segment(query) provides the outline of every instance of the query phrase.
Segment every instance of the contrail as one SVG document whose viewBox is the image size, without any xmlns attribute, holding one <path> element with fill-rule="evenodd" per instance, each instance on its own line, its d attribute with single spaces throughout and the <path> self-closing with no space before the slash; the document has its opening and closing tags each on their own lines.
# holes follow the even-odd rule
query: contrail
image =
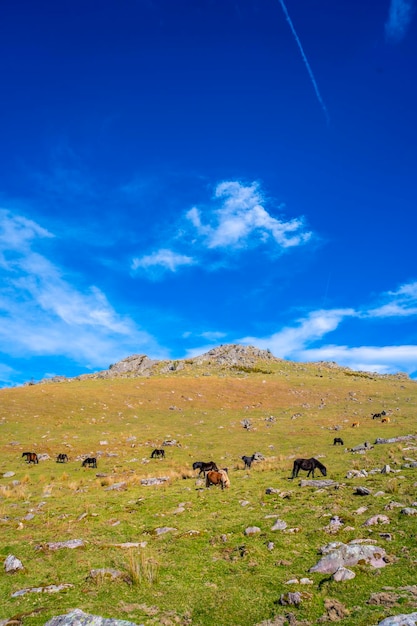
<svg viewBox="0 0 417 626">
<path fill-rule="evenodd" d="M 310 65 L 307 58 L 302 46 L 301 42 L 298 36 L 288 12 L 287 8 L 283 0 L 279 0 L 280 3 L 287 21 L 288 22 L 293 35 L 298 46 L 303 60 L 314 88 L 318 101 L 326 117 L 327 123 L 328 125 L 330 123 L 330 119 L 328 111 L 322 98 L 316 81 Z"/>
</svg>

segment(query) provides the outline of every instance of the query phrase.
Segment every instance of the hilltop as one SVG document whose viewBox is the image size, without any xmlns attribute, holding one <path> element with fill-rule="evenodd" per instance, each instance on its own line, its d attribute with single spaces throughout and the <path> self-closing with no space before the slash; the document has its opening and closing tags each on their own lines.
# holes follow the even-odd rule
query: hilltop
<svg viewBox="0 0 417 626">
<path fill-rule="evenodd" d="M 384 377 L 409 378 L 407 374 L 400 373 L 393 375 L 381 375 L 369 372 L 355 372 L 349 368 L 340 366 L 334 362 L 328 362 L 296 363 L 276 357 L 268 350 L 260 349 L 254 346 L 247 346 L 239 344 L 225 344 L 214 348 L 203 354 L 192 358 L 169 360 L 161 360 L 153 359 L 144 354 L 135 354 L 127 357 L 112 365 L 108 369 L 90 374 L 83 374 L 76 377 L 77 380 L 89 379 L 146 377 L 158 375 L 171 375 L 175 374 L 192 375 L 212 375 L 240 373 L 254 373 L 271 374 L 281 371 L 298 370 L 307 368 L 344 371 L 347 375 L 356 375 L 366 377 Z M 68 379 L 57 375 L 51 379 L 46 379 L 41 382 L 59 382 Z"/>
</svg>

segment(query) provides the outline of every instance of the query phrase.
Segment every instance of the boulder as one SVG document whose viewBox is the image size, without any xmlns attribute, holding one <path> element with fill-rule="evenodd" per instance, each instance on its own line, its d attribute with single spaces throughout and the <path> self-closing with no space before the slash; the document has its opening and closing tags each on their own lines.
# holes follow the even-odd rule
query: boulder
<svg viewBox="0 0 417 626">
<path fill-rule="evenodd" d="M 13 555 L 8 555 L 4 563 L 4 568 L 6 573 L 10 573 L 12 574 L 24 569 L 22 562 L 16 557 Z"/>
<path fill-rule="evenodd" d="M 317 572 L 329 574 L 334 574 L 340 567 L 353 566 L 360 562 L 364 562 L 375 568 L 380 568 L 385 567 L 387 563 L 384 559 L 386 553 L 384 549 L 374 545 L 354 544 L 345 544 L 337 542 L 334 548 L 327 546 L 323 548 L 324 555 L 316 565 L 310 568 L 309 572 Z"/>
<path fill-rule="evenodd" d="M 415 626 L 417 621 L 417 612 L 407 614 L 402 614 L 388 617 L 383 620 L 379 622 L 377 626 Z"/>
<path fill-rule="evenodd" d="M 143 626 L 143 624 L 139 625 L 129 621 L 103 617 L 85 613 L 79 609 L 75 609 L 66 614 L 54 617 L 45 624 L 45 626 Z"/>
</svg>

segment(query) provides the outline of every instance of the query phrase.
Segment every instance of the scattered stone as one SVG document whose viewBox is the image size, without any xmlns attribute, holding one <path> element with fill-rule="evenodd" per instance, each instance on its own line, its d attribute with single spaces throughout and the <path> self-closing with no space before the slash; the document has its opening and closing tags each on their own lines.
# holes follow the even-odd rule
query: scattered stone
<svg viewBox="0 0 417 626">
<path fill-rule="evenodd" d="M 367 477 L 368 475 L 368 473 L 365 469 L 359 470 L 352 469 L 354 470 L 349 470 L 346 475 L 347 480 L 348 479 L 357 478 Z"/>
<path fill-rule="evenodd" d="M 138 548 L 138 547 L 142 548 L 146 547 L 148 542 L 147 541 L 143 541 L 141 542 L 127 542 L 123 543 L 111 544 L 115 547 L 118 547 L 124 549 Z"/>
<path fill-rule="evenodd" d="M 344 524 L 344 522 L 339 518 L 340 517 L 336 515 L 331 518 L 331 519 L 328 526 L 324 527 L 324 530 L 329 533 L 337 533 Z"/>
<path fill-rule="evenodd" d="M 19 597 L 27 594 L 28 593 L 55 593 L 69 589 L 74 587 L 74 585 L 69 583 L 64 583 L 57 585 L 51 585 L 39 587 L 26 588 L 15 592 L 10 597 Z"/>
<path fill-rule="evenodd" d="M 24 569 L 22 562 L 16 557 L 13 555 L 8 555 L 4 563 L 4 568 L 6 573 L 8 573 L 12 574 Z"/>
<path fill-rule="evenodd" d="M 251 503 L 247 500 L 242 500 L 241 502 L 240 500 L 240 505 L 243 507 L 245 507 L 249 505 Z"/>
<path fill-rule="evenodd" d="M 361 486 L 360 486 L 356 488 L 354 494 L 357 495 L 363 496 L 370 495 L 371 493 L 371 492 L 368 488 Z"/>
<path fill-rule="evenodd" d="M 279 601 L 279 605 L 280 604 L 284 606 L 290 605 L 299 606 L 302 600 L 302 595 L 298 592 L 289 592 L 287 593 L 281 594 Z"/>
<path fill-rule="evenodd" d="M 8 471 L 3 474 L 3 478 L 9 478 L 14 476 L 15 474 L 16 473 L 12 471 Z"/>
<path fill-rule="evenodd" d="M 358 515 L 362 514 L 368 510 L 368 507 L 364 506 L 361 507 L 360 507 L 355 511 L 352 512 L 357 515 Z"/>
<path fill-rule="evenodd" d="M 301 578 L 299 582 L 304 585 L 309 585 L 314 584 L 314 581 L 308 578 L 304 577 L 305 578 Z"/>
<path fill-rule="evenodd" d="M 399 512 L 403 515 L 409 515 L 407 516 L 416 515 L 417 513 L 417 508 L 407 507 L 403 509 Z"/>
<path fill-rule="evenodd" d="M 390 519 L 385 515 L 378 514 L 380 515 L 377 515 L 373 516 L 364 522 L 363 526 L 368 526 L 380 524 L 388 524 L 390 523 Z"/>
<path fill-rule="evenodd" d="M 287 524 L 285 521 L 278 519 L 277 519 L 273 526 L 271 528 L 272 531 L 283 530 L 284 530 L 287 528 Z"/>
<path fill-rule="evenodd" d="M 141 479 L 141 484 L 145 486 L 148 486 L 159 485 L 163 484 L 169 480 L 169 477 L 160 477 L 156 478 L 157 477 L 153 478 Z"/>
<path fill-rule="evenodd" d="M 247 536 L 253 535 L 261 532 L 261 530 L 260 528 L 255 526 L 250 526 L 252 527 L 247 527 L 244 532 Z"/>
<path fill-rule="evenodd" d="M 53 542 L 45 544 L 46 547 L 50 550 L 56 550 L 64 548 L 73 549 L 85 546 L 85 542 L 81 539 L 72 539 L 74 540 L 70 540 L 62 542 Z"/>
<path fill-rule="evenodd" d="M 38 461 L 43 461 L 50 460 L 51 457 L 47 454 L 45 453 L 41 453 L 43 454 L 38 454 Z"/>
<path fill-rule="evenodd" d="M 275 548 L 275 546 L 274 542 L 270 542 L 272 541 L 268 542 L 267 547 L 268 550 L 271 551 Z"/>
<path fill-rule="evenodd" d="M 95 569 L 91 570 L 87 578 L 87 579 L 100 580 L 100 581 L 106 579 L 113 581 L 120 580 L 129 584 L 132 584 L 132 580 L 129 575 L 122 571 L 111 568 L 103 568 L 99 569 Z"/>
<path fill-rule="evenodd" d="M 381 473 L 385 474 L 389 474 L 391 471 L 391 470 L 390 466 L 386 464 L 386 466 L 385 464 L 381 470 Z"/>
<path fill-rule="evenodd" d="M 143 624 L 140 625 L 124 620 L 113 619 L 84 613 L 81 609 L 75 609 L 66 614 L 54 617 L 45 624 L 45 626 L 143 626 Z"/>
<path fill-rule="evenodd" d="M 399 442 L 412 440 L 417 438 L 417 435 L 413 435 L 408 435 L 400 436 L 396 437 L 387 439 L 381 438 L 377 438 L 375 442 L 375 445 L 380 444 L 387 444 Z"/>
<path fill-rule="evenodd" d="M 338 488 L 339 484 L 336 482 L 332 480 L 301 480 L 300 482 L 300 486 L 303 487 L 308 486 L 318 488 L 322 488 L 331 487 Z"/>
<path fill-rule="evenodd" d="M 332 576 L 333 580 L 337 582 L 353 579 L 356 575 L 353 571 L 344 567 L 339 567 L 334 573 Z"/>
<path fill-rule="evenodd" d="M 109 491 L 114 490 L 121 491 L 126 489 L 126 483 L 124 482 L 117 482 L 119 483 L 115 483 L 105 488 L 104 491 Z"/>
<path fill-rule="evenodd" d="M 176 531 L 177 529 L 173 527 L 159 527 L 161 528 L 156 528 L 155 531 L 156 535 L 159 536 L 167 533 L 170 532 Z"/>
<path fill-rule="evenodd" d="M 360 562 L 364 562 L 375 568 L 380 568 L 385 567 L 387 563 L 384 559 L 386 553 L 384 549 L 373 545 L 353 544 L 345 544 L 339 542 L 330 544 L 322 548 L 323 557 L 316 565 L 310 568 L 309 572 L 317 572 L 330 574 L 334 574 L 340 567 L 353 566 Z"/>
</svg>

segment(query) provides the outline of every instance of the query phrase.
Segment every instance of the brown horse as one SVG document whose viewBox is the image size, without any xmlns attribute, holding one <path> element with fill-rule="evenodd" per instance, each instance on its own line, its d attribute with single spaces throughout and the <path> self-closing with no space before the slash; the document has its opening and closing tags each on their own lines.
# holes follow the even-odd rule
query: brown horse
<svg viewBox="0 0 417 626">
<path fill-rule="evenodd" d="M 228 473 L 226 468 L 217 471 L 213 470 L 207 472 L 206 477 L 206 487 L 208 488 L 212 485 L 221 485 L 221 489 L 230 487 L 230 480 L 228 476 Z"/>
<path fill-rule="evenodd" d="M 68 457 L 66 453 L 62 453 L 58 454 L 56 462 L 59 463 L 64 463 L 68 462 Z"/>
<path fill-rule="evenodd" d="M 26 457 L 26 461 L 29 465 L 31 463 L 38 464 L 38 457 L 36 453 L 32 452 L 26 452 L 22 453 L 22 458 L 25 457 Z"/>
</svg>

